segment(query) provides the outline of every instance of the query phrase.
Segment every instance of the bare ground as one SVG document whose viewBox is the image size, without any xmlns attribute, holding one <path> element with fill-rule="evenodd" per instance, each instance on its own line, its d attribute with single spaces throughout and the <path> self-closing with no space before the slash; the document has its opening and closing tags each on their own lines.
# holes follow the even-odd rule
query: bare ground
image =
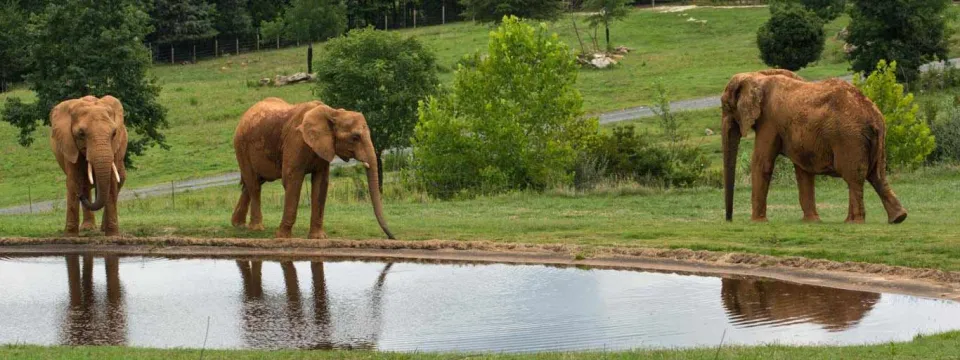
<svg viewBox="0 0 960 360">
<path fill-rule="evenodd" d="M 542 264 L 561 266 L 583 266 L 597 268 L 654 270 L 720 276 L 754 276 L 798 283 L 864 291 L 895 293 L 960 301 L 960 272 L 852 262 L 839 262 L 798 257 L 779 257 L 742 253 L 625 247 L 586 247 L 562 244 L 534 244 L 436 240 L 419 241 L 364 240 L 245 239 L 215 238 L 154 237 L 150 238 L 126 237 L 108 238 L 95 237 L 91 238 L 0 238 L 0 256 L 23 256 L 51 254 L 84 253 L 171 257 L 255 257 L 268 259 L 311 258 L 344 258 L 374 260 L 444 261 L 487 263 Z"/>
</svg>

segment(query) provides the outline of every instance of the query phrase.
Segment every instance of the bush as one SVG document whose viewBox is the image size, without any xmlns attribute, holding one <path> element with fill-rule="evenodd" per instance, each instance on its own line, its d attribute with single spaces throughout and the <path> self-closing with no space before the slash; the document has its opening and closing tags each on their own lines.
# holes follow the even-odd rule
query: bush
<svg viewBox="0 0 960 360">
<path fill-rule="evenodd" d="M 515 16 L 526 19 L 545 20 L 552 21 L 558 19 L 563 13 L 566 7 L 566 2 L 562 0 L 459 0 L 465 9 L 463 14 L 464 18 L 470 18 L 482 23 L 498 22 L 504 19 L 508 16 Z"/>
<path fill-rule="evenodd" d="M 947 58 L 949 34 L 946 27 L 945 9 L 950 6 L 950 1 L 944 0 L 879 1 L 875 0 L 852 0 L 853 4 L 847 42 L 856 48 L 849 54 L 852 68 L 855 72 L 869 73 L 873 71 L 880 60 L 896 61 L 900 66 L 896 75 L 900 81 L 909 83 L 915 80 L 919 72 L 919 67 L 928 61 Z"/>
<path fill-rule="evenodd" d="M 770 10 L 774 13 L 771 18 L 759 28 L 757 35 L 757 42 L 763 62 L 769 66 L 779 68 L 796 71 L 819 59 L 823 51 L 826 37 L 822 21 L 816 14 L 797 5 L 790 4 Z"/>
<path fill-rule="evenodd" d="M 549 34 L 546 25 L 532 26 L 514 17 L 505 17 L 501 26 L 490 34 L 487 57 L 479 57 L 475 68 L 458 67 L 451 93 L 433 97 L 420 103 L 418 122 L 413 140 L 415 170 L 417 178 L 431 196 L 442 198 L 493 193 L 516 189 L 542 190 L 550 186 L 570 183 L 577 154 L 586 139 L 597 131 L 596 119 L 582 120 L 582 98 L 576 87 L 578 68 L 566 44 L 559 40 L 556 34 Z"/>
<path fill-rule="evenodd" d="M 825 23 L 829 23 L 839 17 L 846 9 L 847 0 L 781 0 L 770 5 L 773 6 L 782 6 L 785 4 L 798 4 L 802 6 L 806 9 L 814 13 Z"/>
<path fill-rule="evenodd" d="M 876 70 L 865 79 L 861 73 L 856 74 L 854 78 L 854 84 L 869 98 L 874 102 L 883 114 L 886 122 L 886 150 L 888 166 L 897 166 L 914 167 L 921 164 L 935 148 L 935 140 L 928 125 L 916 116 L 920 107 L 913 103 L 914 98 L 912 94 L 908 93 L 904 95 L 904 86 L 898 83 L 895 74 L 897 70 L 897 63 L 892 61 L 889 65 L 882 59 L 876 66 Z"/>
<path fill-rule="evenodd" d="M 633 125 L 616 126 L 610 134 L 599 134 L 593 142 L 584 159 L 601 165 L 605 177 L 621 180 L 626 179 L 649 185 L 672 187 L 687 187 L 696 184 L 703 176 L 708 163 L 703 153 L 698 147 L 688 146 L 677 147 L 649 142 L 636 133 Z M 578 188 L 588 188 L 588 186 L 578 184 Z M 579 178 L 589 179 L 585 175 Z M 580 170 L 594 170 L 588 168 Z"/>
<path fill-rule="evenodd" d="M 956 98 L 939 104 L 931 104 L 925 107 L 927 123 L 930 128 L 933 135 L 936 139 L 936 147 L 927 159 L 935 161 L 960 161 L 960 98 Z"/>
</svg>

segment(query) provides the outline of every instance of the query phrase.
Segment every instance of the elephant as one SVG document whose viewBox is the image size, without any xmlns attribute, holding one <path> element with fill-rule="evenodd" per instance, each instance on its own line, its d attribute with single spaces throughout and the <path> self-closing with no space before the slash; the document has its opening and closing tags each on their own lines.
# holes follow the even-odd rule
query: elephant
<svg viewBox="0 0 960 360">
<path fill-rule="evenodd" d="M 751 167 L 752 187 L 752 221 L 767 221 L 766 200 L 776 158 L 783 154 L 793 162 L 799 190 L 799 198 L 805 222 L 820 222 L 816 208 L 814 184 L 816 175 L 827 175 L 841 178 L 848 184 L 849 196 L 848 223 L 862 223 L 866 220 L 863 199 L 863 185 L 865 180 L 870 182 L 878 194 L 887 213 L 889 223 L 896 224 L 905 221 L 907 213 L 886 181 L 885 126 L 884 117 L 875 104 L 852 85 L 839 79 L 832 79 L 821 82 L 809 82 L 789 71 L 780 69 L 736 74 L 731 78 L 722 95 L 722 141 L 725 208 L 725 221 L 732 221 L 735 175 L 740 138 L 752 129 L 756 135 Z"/>
<path fill-rule="evenodd" d="M 69 346 L 94 345 L 105 345 L 120 346 L 127 345 L 127 314 L 123 288 L 119 276 L 119 257 L 115 255 L 108 255 L 103 258 L 105 274 L 104 286 L 94 286 L 94 257 L 89 255 L 65 255 L 66 261 L 68 288 L 68 296 L 64 298 L 66 305 L 63 311 L 63 322 L 60 327 L 59 344 Z M 98 289 L 105 293 L 97 295 Z"/>
<path fill-rule="evenodd" d="M 67 196 L 65 236 L 77 236 L 80 229 L 92 230 L 96 227 L 93 212 L 104 208 L 101 229 L 107 236 L 115 236 L 119 234 L 117 207 L 118 194 L 126 179 L 126 172 L 124 162 L 127 146 L 127 131 L 124 124 L 124 110 L 119 100 L 112 96 L 108 95 L 98 99 L 92 96 L 63 101 L 52 109 L 50 115 L 51 133 L 50 142 L 52 150 L 60 167 L 66 175 Z M 83 223 L 79 226 L 78 201 L 83 207 Z M 96 187 L 96 199 L 91 203 L 89 198 L 92 187 Z"/>
<path fill-rule="evenodd" d="M 241 195 L 232 215 L 232 225 L 239 228 L 245 225 L 248 208 L 250 213 L 249 230 L 263 230 L 260 196 L 262 183 L 281 179 L 285 190 L 282 220 L 276 232 L 276 238 L 289 238 L 296 218 L 302 183 L 306 174 L 311 174 L 312 185 L 309 239 L 325 239 L 326 235 L 323 229 L 323 217 L 330 172 L 330 164 L 337 155 L 343 160 L 358 159 L 367 169 L 367 181 L 374 213 L 379 225 L 389 239 L 395 239 L 384 219 L 380 192 L 376 152 L 365 117 L 361 113 L 342 109 L 334 109 L 318 101 L 290 104 L 279 98 L 267 98 L 251 106 L 243 115 L 235 133 L 234 147 L 241 174 Z"/>
<path fill-rule="evenodd" d="M 880 300 L 880 295 L 875 293 L 847 290 L 833 289 L 824 287 L 758 279 L 733 279 L 723 278 L 721 285 L 722 303 L 732 323 L 739 327 L 751 327 L 772 324 L 792 324 L 800 321 L 819 324 L 829 332 L 843 331 L 856 325 L 869 313 Z"/>
</svg>

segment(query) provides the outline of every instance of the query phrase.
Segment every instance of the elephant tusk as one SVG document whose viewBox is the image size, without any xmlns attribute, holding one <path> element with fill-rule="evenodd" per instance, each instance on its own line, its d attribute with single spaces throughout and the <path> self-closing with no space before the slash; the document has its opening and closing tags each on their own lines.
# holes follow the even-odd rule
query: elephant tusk
<svg viewBox="0 0 960 360">
<path fill-rule="evenodd" d="M 365 167 L 365 168 L 369 169 L 370 168 L 370 164 L 366 162 L 362 162 L 362 163 Z"/>
<path fill-rule="evenodd" d="M 120 176 L 118 172 L 118 170 L 115 163 L 113 164 L 112 165 L 113 173 L 114 173 L 117 183 L 120 183 Z"/>
<path fill-rule="evenodd" d="M 94 184 L 94 180 L 92 166 L 88 161 L 87 173 L 89 182 L 92 186 Z"/>
</svg>

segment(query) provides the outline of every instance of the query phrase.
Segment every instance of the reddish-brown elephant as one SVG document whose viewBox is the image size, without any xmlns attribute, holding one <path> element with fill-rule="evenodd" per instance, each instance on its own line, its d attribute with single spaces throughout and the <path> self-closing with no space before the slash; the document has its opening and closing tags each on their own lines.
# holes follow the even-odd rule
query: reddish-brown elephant
<svg viewBox="0 0 960 360">
<path fill-rule="evenodd" d="M 60 166 L 66 175 L 67 197 L 65 236 L 78 236 L 79 229 L 90 230 L 95 229 L 95 219 L 92 212 L 105 208 L 100 229 L 108 236 L 119 235 L 117 200 L 119 192 L 126 179 L 124 160 L 127 147 L 127 133 L 124 123 L 124 110 L 119 100 L 108 95 L 100 99 L 92 96 L 64 101 L 53 108 L 50 114 L 51 130 L 50 144 Z M 79 227 L 79 204 L 83 204 L 83 223 Z M 92 187 L 96 189 L 96 199 L 91 203 L 89 199 Z"/>
<path fill-rule="evenodd" d="M 394 238 L 385 221 L 379 189 L 376 152 L 365 117 L 361 113 L 342 109 L 334 109 L 318 101 L 295 104 L 290 104 L 279 98 L 267 98 L 257 103 L 245 112 L 236 130 L 234 141 L 235 151 L 241 174 L 242 193 L 233 213 L 232 222 L 235 227 L 245 226 L 248 208 L 250 212 L 249 229 L 262 230 L 263 225 L 260 200 L 262 183 L 282 179 L 285 192 L 283 217 L 276 234 L 276 238 L 289 238 L 296 219 L 300 193 L 305 175 L 310 173 L 312 178 L 310 231 L 307 238 L 322 239 L 326 237 L 323 227 L 323 216 L 329 180 L 330 163 L 338 156 L 345 161 L 356 159 L 366 167 L 369 192 L 375 216 L 381 228 L 390 240 Z"/>
<path fill-rule="evenodd" d="M 751 167 L 752 187 L 752 220 L 766 221 L 766 200 L 776 158 L 782 154 L 793 160 L 799 191 L 800 204 L 806 221 L 820 221 L 816 206 L 814 189 L 815 175 L 823 174 L 843 178 L 849 189 L 849 206 L 847 222 L 862 223 L 865 219 L 863 196 L 863 181 L 869 181 L 879 195 L 888 216 L 888 223 L 900 223 L 906 219 L 907 213 L 886 181 L 885 164 L 885 124 L 883 116 L 874 103 L 849 83 L 836 79 L 816 83 L 808 82 L 791 72 L 784 70 L 769 70 L 759 72 L 735 74 L 729 82 L 722 96 L 722 136 L 726 221 L 732 221 L 735 174 L 740 138 L 751 130 L 755 130 L 756 138 Z"/>
</svg>

